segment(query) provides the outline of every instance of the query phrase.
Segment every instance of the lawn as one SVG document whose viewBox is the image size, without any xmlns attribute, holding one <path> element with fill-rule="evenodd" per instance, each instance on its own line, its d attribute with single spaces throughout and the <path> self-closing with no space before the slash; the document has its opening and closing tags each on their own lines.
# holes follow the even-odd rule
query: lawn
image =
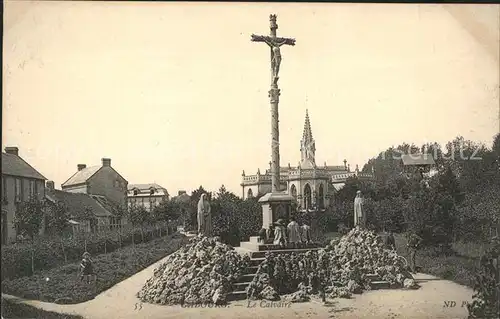
<svg viewBox="0 0 500 319">
<path fill-rule="evenodd" d="M 64 304 L 74 304 L 90 300 L 102 292 L 177 250 L 188 242 L 187 236 L 176 234 L 156 239 L 146 243 L 119 249 L 111 253 L 98 255 L 93 258 L 94 266 L 98 279 L 90 284 L 79 281 L 79 262 L 71 263 L 55 268 L 41 271 L 32 276 L 1 281 L 2 292 L 24 298 Z"/>
<path fill-rule="evenodd" d="M 421 267 L 421 272 L 433 275 L 445 279 L 453 281 L 459 284 L 473 288 L 475 277 L 478 272 L 478 265 L 479 257 L 484 249 L 482 245 L 470 243 L 455 243 L 452 246 L 456 254 L 448 256 L 436 254 L 431 248 L 424 248 L 417 253 L 416 263 L 417 267 Z M 406 247 L 407 241 L 401 234 L 395 234 L 396 244 L 396 248 L 399 254 L 408 259 L 408 252 Z"/>
<path fill-rule="evenodd" d="M 56 313 L 54 312 L 50 312 L 27 305 L 20 302 L 16 302 L 2 298 L 1 303 L 1 313 L 3 318 L 16 319 L 36 318 L 53 319 L 83 319 L 83 317 L 74 315 Z"/>
</svg>

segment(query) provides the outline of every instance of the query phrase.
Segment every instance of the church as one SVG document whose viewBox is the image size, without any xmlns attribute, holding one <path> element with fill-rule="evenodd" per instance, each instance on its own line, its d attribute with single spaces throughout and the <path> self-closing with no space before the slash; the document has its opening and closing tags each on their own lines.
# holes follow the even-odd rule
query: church
<svg viewBox="0 0 500 319">
<path fill-rule="evenodd" d="M 315 142 L 312 135 L 312 131 L 308 111 L 306 110 L 305 120 L 302 139 L 300 142 L 301 159 L 296 167 L 292 167 L 289 163 L 287 167 L 280 167 L 280 186 L 282 191 L 294 197 L 299 211 L 306 211 L 314 209 L 325 210 L 329 205 L 333 203 L 334 193 L 344 186 L 346 179 L 355 176 L 360 179 L 367 180 L 373 179 L 373 174 L 369 173 L 361 173 L 357 164 L 355 170 L 351 171 L 350 167 L 344 159 L 344 165 L 334 166 L 328 166 L 325 161 L 324 166 L 317 166 L 315 158 Z M 262 174 L 258 168 L 256 175 L 246 175 L 244 170 L 242 174 L 242 199 L 261 196 L 271 191 L 271 172 L 269 168 Z"/>
</svg>

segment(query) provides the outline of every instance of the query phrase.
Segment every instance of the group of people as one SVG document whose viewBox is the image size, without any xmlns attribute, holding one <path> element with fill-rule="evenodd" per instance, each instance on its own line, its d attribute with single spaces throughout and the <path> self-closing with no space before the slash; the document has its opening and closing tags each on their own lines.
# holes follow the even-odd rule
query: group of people
<svg viewBox="0 0 500 319">
<path fill-rule="evenodd" d="M 287 246 L 289 244 L 296 246 L 301 243 L 312 243 L 311 234 L 311 227 L 305 223 L 303 225 L 299 225 L 299 224 L 294 217 L 290 218 L 290 222 L 286 226 L 283 219 L 278 219 L 274 224 L 270 226 L 267 230 L 263 228 L 260 233 L 260 237 L 263 242 L 267 241 L 271 241 L 275 245 L 279 245 L 283 247 Z"/>
</svg>

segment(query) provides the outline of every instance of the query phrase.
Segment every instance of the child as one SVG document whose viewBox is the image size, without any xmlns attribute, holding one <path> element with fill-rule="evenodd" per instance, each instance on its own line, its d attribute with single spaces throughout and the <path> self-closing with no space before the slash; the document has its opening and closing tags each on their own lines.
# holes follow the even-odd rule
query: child
<svg viewBox="0 0 500 319">
<path fill-rule="evenodd" d="M 86 251 L 83 255 L 83 258 L 80 265 L 81 270 L 81 274 L 80 278 L 81 282 L 85 276 L 87 278 L 87 282 L 89 285 L 90 281 L 90 277 L 96 274 L 94 274 L 92 262 L 90 254 Z"/>
</svg>

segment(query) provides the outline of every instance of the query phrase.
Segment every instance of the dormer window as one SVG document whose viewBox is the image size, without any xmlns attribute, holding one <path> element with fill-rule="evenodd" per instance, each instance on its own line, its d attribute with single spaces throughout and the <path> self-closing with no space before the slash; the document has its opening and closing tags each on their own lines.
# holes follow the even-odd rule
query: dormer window
<svg viewBox="0 0 500 319">
<path fill-rule="evenodd" d="M 152 187 L 150 190 L 150 195 L 154 195 L 155 191 L 154 187 L 153 189 Z"/>
<path fill-rule="evenodd" d="M 138 191 L 139 190 L 135 189 L 133 191 L 134 196 L 137 196 L 138 195 Z"/>
</svg>

